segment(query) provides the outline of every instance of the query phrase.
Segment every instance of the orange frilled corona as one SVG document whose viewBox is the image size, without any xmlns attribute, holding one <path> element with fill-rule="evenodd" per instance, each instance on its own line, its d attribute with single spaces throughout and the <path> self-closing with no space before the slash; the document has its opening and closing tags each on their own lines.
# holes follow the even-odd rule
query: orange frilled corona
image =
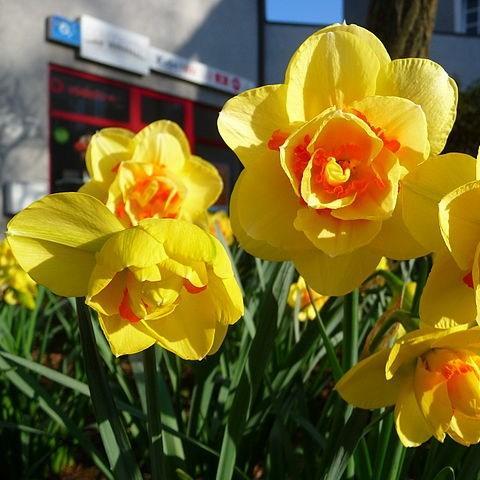
<svg viewBox="0 0 480 480">
<path fill-rule="evenodd" d="M 236 183 L 231 199 L 230 212 L 233 230 L 241 246 L 254 255 L 270 260 L 291 260 L 308 283 L 322 295 L 341 295 L 357 287 L 375 268 L 382 256 L 400 260 L 427 254 L 429 249 L 412 236 L 404 220 L 403 184 L 419 165 L 442 150 L 456 115 L 457 89 L 454 82 L 438 64 L 425 59 L 391 60 L 383 45 L 373 34 L 356 25 L 332 25 L 312 35 L 295 52 L 287 68 L 284 83 L 264 86 L 244 92 L 227 102 L 219 116 L 218 126 L 223 139 L 234 150 L 245 167 Z"/>
</svg>

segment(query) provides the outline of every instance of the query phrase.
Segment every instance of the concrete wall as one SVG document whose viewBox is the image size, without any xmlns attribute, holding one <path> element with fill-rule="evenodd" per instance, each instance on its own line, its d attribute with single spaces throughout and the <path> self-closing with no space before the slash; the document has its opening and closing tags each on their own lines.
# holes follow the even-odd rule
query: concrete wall
<svg viewBox="0 0 480 480">
<path fill-rule="evenodd" d="M 76 58 L 75 50 L 66 46 L 50 43 L 45 40 L 45 21 L 48 16 L 56 14 L 74 19 L 82 14 L 89 14 L 113 24 L 149 36 L 152 45 L 239 75 L 257 82 L 257 0 L 71 0 L 0 0 L 0 84 L 0 169 L 3 164 L 0 183 L 12 180 L 36 181 L 48 179 L 48 87 L 47 82 L 48 62 L 55 63 L 191 99 L 196 99 L 219 106 L 225 102 L 229 95 L 155 73 L 142 77 L 92 63 Z"/>
<path fill-rule="evenodd" d="M 450 75 L 454 77 L 463 89 L 475 81 L 480 79 L 480 36 L 470 36 L 455 34 L 434 33 L 430 50 L 430 57 L 442 65 Z M 298 46 L 310 35 L 322 26 L 291 25 L 270 23 L 265 26 L 265 75 L 266 83 L 275 83 L 282 82 L 286 66 L 291 56 Z"/>
</svg>

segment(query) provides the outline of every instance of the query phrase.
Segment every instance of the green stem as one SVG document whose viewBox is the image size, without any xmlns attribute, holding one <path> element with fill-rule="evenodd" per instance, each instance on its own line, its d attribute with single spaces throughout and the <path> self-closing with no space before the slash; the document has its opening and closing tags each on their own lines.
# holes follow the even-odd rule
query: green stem
<svg viewBox="0 0 480 480">
<path fill-rule="evenodd" d="M 382 421 L 380 433 L 378 440 L 376 453 L 375 457 L 374 470 L 375 480 L 382 480 L 382 473 L 387 451 L 391 434 L 393 427 L 393 414 L 389 413 Z"/>
<path fill-rule="evenodd" d="M 89 311 L 84 302 L 84 298 L 76 298 L 77 312 L 79 319 L 79 325 L 80 337 L 88 384 L 95 415 L 102 440 L 115 479 L 122 480 L 142 480 L 142 476 L 135 460 L 128 437 L 115 403 L 113 393 L 109 386 L 103 363 L 100 358 L 95 339 Z"/>
<path fill-rule="evenodd" d="M 346 371 L 358 362 L 358 343 L 359 321 L 359 291 L 356 289 L 345 296 L 344 305 L 343 330 L 344 339 L 343 342 L 343 353 L 342 362 L 344 371 Z"/>
<path fill-rule="evenodd" d="M 147 410 L 147 421 L 150 447 L 149 452 L 150 456 L 152 480 L 159 480 L 166 478 L 165 457 L 163 449 L 162 436 L 161 409 L 160 395 L 161 387 L 158 381 L 158 376 L 156 352 L 156 345 L 152 346 L 143 351 L 143 357 Z"/>
<path fill-rule="evenodd" d="M 419 266 L 418 275 L 414 297 L 412 303 L 411 313 L 413 317 L 418 317 L 419 313 L 419 306 L 422 293 L 426 282 L 428 277 L 429 269 L 429 261 L 428 257 L 421 257 L 416 261 Z"/>
<path fill-rule="evenodd" d="M 344 297 L 343 336 L 343 348 L 342 365 L 344 371 L 347 371 L 358 362 L 358 344 L 359 322 L 359 290 L 355 289 Z M 346 479 L 353 479 L 355 475 L 355 465 L 353 457 L 348 462 L 346 473 Z M 352 411 L 352 407 L 348 406 L 345 412 L 345 422 L 350 416 Z"/>
<path fill-rule="evenodd" d="M 313 298 L 312 292 L 309 286 L 307 284 L 307 289 L 310 299 L 312 305 L 315 311 L 317 320 L 320 328 L 320 334 L 323 343 L 325 347 L 327 355 L 333 375 L 335 381 L 338 381 L 342 377 L 343 373 L 342 368 L 339 363 L 333 346 L 327 332 L 321 316 L 318 310 L 315 305 Z"/>
<path fill-rule="evenodd" d="M 394 451 L 389 474 L 386 480 L 398 480 L 400 476 L 402 469 L 405 457 L 406 449 L 398 439 L 395 450 Z"/>
</svg>

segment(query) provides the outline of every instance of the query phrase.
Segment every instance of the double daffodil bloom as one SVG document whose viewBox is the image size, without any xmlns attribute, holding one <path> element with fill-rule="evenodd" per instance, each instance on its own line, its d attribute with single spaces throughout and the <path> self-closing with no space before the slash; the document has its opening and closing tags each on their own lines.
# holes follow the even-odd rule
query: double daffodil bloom
<svg viewBox="0 0 480 480">
<path fill-rule="evenodd" d="M 200 228 L 188 222 L 174 219 L 146 219 L 126 230 L 117 217 L 95 198 L 81 193 L 66 193 L 46 196 L 18 214 L 9 222 L 7 234 L 13 251 L 21 266 L 37 281 L 61 296 L 85 296 L 87 304 L 97 311 L 101 326 L 115 355 L 129 354 L 141 351 L 156 343 L 185 359 L 200 359 L 217 351 L 223 341 L 229 325 L 235 323 L 243 313 L 243 299 L 226 252 L 218 240 Z"/>
<path fill-rule="evenodd" d="M 469 260 L 457 261 L 448 250 L 446 246 L 451 235 L 457 236 L 450 226 L 450 203 L 465 191 L 464 185 L 479 179 L 478 160 L 468 155 L 456 153 L 432 156 L 406 177 L 403 183 L 404 217 L 412 235 L 427 249 L 434 252 L 434 262 L 422 295 L 420 305 L 420 316 L 422 325 L 427 325 L 439 328 L 447 328 L 460 324 L 472 322 L 476 315 L 475 296 L 473 288 L 472 266 L 475 253 L 476 243 L 470 244 Z M 468 215 L 475 215 L 475 210 L 466 198 L 462 196 L 461 207 L 455 208 L 454 216 L 463 216 L 468 211 Z M 457 205 L 458 199 L 452 204 Z M 452 195 L 446 195 L 453 191 Z M 463 233 L 468 236 L 468 232 Z"/>
<path fill-rule="evenodd" d="M 400 338 L 391 349 L 384 349 L 362 360 L 342 377 L 336 386 L 337 391 L 349 403 L 359 408 L 374 409 L 395 405 L 394 413 L 396 429 L 400 439 L 406 447 L 418 446 L 433 436 L 442 442 L 446 435 L 465 446 L 480 442 L 480 327 L 467 330 L 465 325 L 451 329 L 440 330 L 426 329 L 414 331 Z"/>
<path fill-rule="evenodd" d="M 476 207 L 480 201 L 480 181 L 476 180 L 460 186 L 443 197 L 439 204 L 439 227 L 449 252 L 441 252 L 435 260 L 432 270 L 426 285 L 422 301 L 424 317 L 424 323 L 441 328 L 445 328 L 453 325 L 469 323 L 480 320 L 480 259 L 480 213 Z"/>
<path fill-rule="evenodd" d="M 381 42 L 367 30 L 354 25 L 332 25 L 312 35 L 297 50 L 289 63 L 283 84 L 265 86 L 244 92 L 227 102 L 219 117 L 219 130 L 224 140 L 236 153 L 245 167 L 235 186 L 231 201 L 231 216 L 234 233 L 242 246 L 253 255 L 271 260 L 292 260 L 306 281 L 321 294 L 340 296 L 358 286 L 375 268 L 382 256 L 397 259 L 413 258 L 429 252 L 409 234 L 403 219 L 402 184 L 407 175 L 432 154 L 439 153 L 443 148 L 456 116 L 457 90 L 455 83 L 438 64 L 426 59 L 404 59 L 391 61 Z"/>
<path fill-rule="evenodd" d="M 206 210 L 215 203 L 223 188 L 222 180 L 217 170 L 211 163 L 191 154 L 188 141 L 183 131 L 176 123 L 164 119 L 151 124 L 135 135 L 128 130 L 120 128 L 106 128 L 93 135 L 86 152 L 86 164 L 91 180 L 80 188 L 80 192 L 92 195 L 107 205 L 110 210 L 115 213 L 124 226 L 136 225 L 144 218 L 176 218 L 202 224 L 206 223 Z"/>
<path fill-rule="evenodd" d="M 313 305 L 304 278 L 300 276 L 297 281 L 290 286 L 289 294 L 287 300 L 287 302 L 291 308 L 298 308 L 298 321 L 314 320 L 316 317 L 316 312 L 320 311 L 327 301 L 329 297 L 320 294 L 311 289 L 310 290 L 313 301 Z"/>
<path fill-rule="evenodd" d="M 0 242 L 0 298 L 6 303 L 10 305 L 20 304 L 30 309 L 34 309 L 35 305 L 35 299 L 37 292 L 36 284 L 31 278 L 20 266 L 14 257 L 8 242 L 5 239 Z"/>
</svg>

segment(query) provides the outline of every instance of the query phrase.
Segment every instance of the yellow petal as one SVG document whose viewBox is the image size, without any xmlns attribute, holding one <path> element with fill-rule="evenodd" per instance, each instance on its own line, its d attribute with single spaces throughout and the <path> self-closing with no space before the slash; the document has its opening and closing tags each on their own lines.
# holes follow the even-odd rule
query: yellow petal
<svg viewBox="0 0 480 480">
<path fill-rule="evenodd" d="M 443 441 L 445 434 L 449 427 L 453 412 L 446 381 L 441 372 L 430 371 L 425 367 L 422 360 L 418 359 L 415 372 L 414 387 L 417 400 L 423 414 L 432 429 L 435 436 L 439 441 Z"/>
<path fill-rule="evenodd" d="M 185 160 L 189 157 L 189 153 L 185 154 L 185 146 L 182 140 L 166 131 L 159 129 L 151 128 L 156 124 L 151 124 L 136 135 L 135 140 L 135 150 L 131 160 L 132 162 L 152 164 L 159 164 L 164 166 L 175 173 L 181 172 L 185 164 Z M 149 132 L 143 133 L 145 129 Z M 173 122 L 168 122 L 175 126 Z M 177 125 L 175 128 L 181 129 Z"/>
<path fill-rule="evenodd" d="M 238 222 L 248 237 L 265 243 L 281 250 L 290 251 L 297 251 L 311 247 L 310 243 L 303 234 L 294 228 L 295 217 L 300 205 L 298 197 L 294 193 L 289 181 L 278 162 L 275 166 L 260 161 L 246 168 L 241 174 L 235 185 L 231 199 L 231 208 L 235 211 L 236 221 L 234 225 Z M 239 241 L 242 246 L 242 239 L 239 235 Z"/>
<path fill-rule="evenodd" d="M 187 360 L 199 360 L 204 358 L 213 347 L 217 320 L 210 310 L 212 305 L 212 295 L 208 287 L 203 291 L 194 295 L 183 290 L 179 298 L 177 307 L 171 314 L 156 320 L 140 321 L 142 330 L 147 334 L 153 336 L 162 347 Z"/>
<path fill-rule="evenodd" d="M 89 296 L 95 295 L 106 286 L 115 275 L 131 265 L 137 268 L 147 267 L 158 264 L 168 257 L 161 243 L 157 241 L 143 229 L 137 227 L 124 230 L 110 237 L 104 244 L 101 250 L 97 253 L 96 260 L 96 266 L 92 273 L 91 282 L 89 289 Z"/>
<path fill-rule="evenodd" d="M 182 218 L 188 221 L 195 221 L 211 206 L 215 203 L 223 189 L 223 182 L 217 169 L 210 163 L 196 156 L 191 156 L 187 161 L 182 172 L 182 180 L 186 188 L 186 194 L 181 209 Z"/>
<path fill-rule="evenodd" d="M 56 293 L 63 296 L 82 296 L 86 294 L 89 278 L 95 262 L 95 253 L 100 250 L 106 240 L 114 233 L 124 229 L 116 218 L 98 199 L 79 193 L 60 193 L 47 196 L 35 202 L 18 214 L 9 222 L 7 233 L 12 250 L 20 265 L 38 282 L 46 286 Z"/>
<path fill-rule="evenodd" d="M 326 27 L 318 31 L 315 35 L 332 31 L 344 31 L 355 35 L 368 44 L 370 48 L 374 51 L 381 65 L 388 64 L 391 60 L 389 54 L 380 40 L 372 33 L 368 30 L 360 26 L 354 24 L 348 25 L 344 23 L 342 24 L 334 24 Z"/>
<path fill-rule="evenodd" d="M 361 248 L 350 254 L 338 256 L 333 258 L 318 250 L 311 250 L 299 253 L 293 257 L 293 261 L 300 274 L 304 277 L 307 284 L 320 294 L 324 295 L 335 296 L 343 295 L 360 286 L 365 278 L 374 271 L 380 260 L 381 256 L 371 251 L 367 248 Z"/>
<path fill-rule="evenodd" d="M 477 323 L 480 325 L 480 242 L 476 250 L 472 269 L 471 273 L 475 295 L 476 311 L 477 311 L 476 318 Z"/>
<path fill-rule="evenodd" d="M 307 207 L 299 209 L 294 224 L 296 229 L 302 231 L 309 240 L 319 249 L 331 257 L 334 257 L 350 253 L 369 243 L 377 235 L 381 228 L 382 222 L 378 221 L 362 220 L 344 220 L 333 217 L 328 211 L 316 210 Z"/>
<path fill-rule="evenodd" d="M 245 166 L 260 161 L 265 161 L 265 155 L 273 162 L 278 158 L 278 151 L 268 149 L 268 142 L 275 131 L 284 129 L 288 132 L 290 128 L 285 108 L 285 95 L 286 87 L 282 85 L 268 85 L 244 92 L 232 98 L 226 102 L 218 118 L 218 128 L 222 137 L 229 147 L 234 151 Z"/>
<path fill-rule="evenodd" d="M 440 153 L 443 149 L 456 117 L 456 112 L 458 92 L 455 82 L 448 75 L 441 66 L 428 59 L 409 58 L 395 60 L 381 68 L 378 76 L 376 94 L 406 98 L 421 106 L 426 116 L 428 128 L 428 137 L 430 144 L 431 153 Z"/>
<path fill-rule="evenodd" d="M 228 326 L 220 323 L 217 323 L 215 329 L 214 341 L 211 348 L 208 353 L 208 355 L 214 355 L 220 348 L 224 340 L 228 330 Z"/>
<path fill-rule="evenodd" d="M 139 228 L 148 234 L 153 239 L 164 247 L 166 254 L 172 259 L 183 262 L 188 265 L 194 261 L 198 261 L 212 263 L 217 253 L 217 240 L 201 228 L 186 221 L 171 219 L 147 219 L 140 222 Z"/>
<path fill-rule="evenodd" d="M 402 203 L 403 201 L 402 188 L 398 195 L 397 204 L 392 216 L 387 220 L 382 223 L 382 227 L 380 232 L 371 243 L 369 247 L 377 251 L 383 256 L 398 260 L 402 260 L 414 258 L 425 255 L 430 252 L 417 242 L 410 233 L 403 219 L 402 212 Z"/>
<path fill-rule="evenodd" d="M 355 101 L 374 94 L 377 75 L 380 67 L 380 63 L 376 54 L 367 43 L 358 36 L 346 31 L 334 31 L 313 35 L 308 38 L 297 50 L 291 59 L 285 77 L 285 82 L 287 86 L 287 109 L 290 119 L 300 121 L 309 120 L 327 108 L 334 105 L 340 107 L 348 106 Z"/>
<path fill-rule="evenodd" d="M 480 327 L 468 328 L 468 325 L 460 325 L 451 329 L 449 335 L 442 335 L 432 342 L 432 348 L 441 348 L 471 350 L 477 353 L 480 348 Z"/>
<path fill-rule="evenodd" d="M 119 128 L 105 128 L 93 135 L 88 146 L 85 159 L 88 172 L 93 180 L 107 184 L 111 183 L 116 175 L 115 168 L 120 162 L 129 159 L 132 151 L 131 144 L 134 134 L 127 129 Z"/>
<path fill-rule="evenodd" d="M 475 253 L 480 237 L 480 209 L 471 207 L 480 204 L 480 182 L 470 182 L 454 190 L 441 199 L 439 206 L 439 220 L 441 232 L 447 246 L 458 265 L 461 269 L 466 271 L 471 269 Z"/>
<path fill-rule="evenodd" d="M 397 433 L 403 445 L 407 447 L 415 447 L 427 441 L 433 434 L 432 429 L 427 422 L 420 408 L 415 395 L 413 374 L 403 383 L 403 385 L 396 404 L 394 414 Z"/>
<path fill-rule="evenodd" d="M 458 187 L 475 179 L 476 160 L 467 154 L 453 153 L 443 155 L 433 155 L 404 178 L 402 182 L 403 208 L 403 218 L 413 236 L 430 251 L 438 251 L 445 248 L 443 239 L 441 235 L 438 220 L 438 204 L 443 196 Z"/>
<path fill-rule="evenodd" d="M 154 145 L 155 141 L 159 143 L 169 137 L 173 137 L 176 141 L 175 148 L 177 144 L 180 148 L 182 153 L 181 156 L 186 157 L 190 156 L 190 146 L 187 138 L 181 127 L 173 121 L 165 120 L 159 120 L 148 125 L 135 135 L 132 142 L 135 148 L 141 145 L 150 143 L 152 139 Z M 157 147 L 161 150 L 161 145 Z"/>
<path fill-rule="evenodd" d="M 395 153 L 402 165 L 410 170 L 425 160 L 428 156 L 430 148 L 427 133 L 427 123 L 424 112 L 420 106 L 405 98 L 379 95 L 368 97 L 353 103 L 352 108 L 360 112 L 365 116 L 372 127 L 379 128 L 387 141 L 395 140 L 399 142 L 400 147 Z"/>
<path fill-rule="evenodd" d="M 409 333 L 400 338 L 393 346 L 390 352 L 386 367 L 386 378 L 392 378 L 400 367 L 410 364 L 415 365 L 417 358 L 432 348 L 449 347 L 454 348 L 454 342 L 458 335 L 463 338 L 462 334 L 468 325 L 461 325 L 447 330 L 435 329 L 427 327 Z"/>
<path fill-rule="evenodd" d="M 249 236 L 239 220 L 239 213 L 242 209 L 240 202 L 231 202 L 230 207 L 230 217 L 232 230 L 240 246 L 252 255 L 270 261 L 281 261 L 289 259 L 289 255 L 287 251 L 283 249 L 280 249 L 261 240 L 257 240 Z M 236 182 L 234 191 L 241 188 L 240 185 L 243 181 L 245 177 L 241 174 Z"/>
<path fill-rule="evenodd" d="M 108 185 L 107 183 L 94 180 L 91 180 L 81 186 L 78 192 L 92 196 L 98 199 L 103 203 L 107 203 L 108 193 Z"/>
<path fill-rule="evenodd" d="M 103 315 L 99 315 L 99 321 L 102 329 L 108 341 L 113 354 L 117 357 L 121 355 L 138 353 L 146 349 L 155 343 L 155 339 L 137 327 L 137 324 L 133 324 L 117 315 L 107 316 Z"/>
<path fill-rule="evenodd" d="M 453 415 L 448 433 L 452 439 L 461 444 L 467 446 L 478 443 L 480 440 L 480 418 L 471 417 L 464 414 L 457 410 Z"/>
<path fill-rule="evenodd" d="M 434 259 L 433 267 L 430 273 L 422 294 L 420 304 L 420 316 L 422 324 L 437 328 L 449 328 L 459 324 L 472 323 L 476 315 L 475 295 L 473 289 L 467 286 L 463 279 L 468 272 L 460 270 L 455 262 L 448 252 L 437 255 Z"/>
<path fill-rule="evenodd" d="M 358 408 L 371 409 L 381 408 L 395 404 L 397 400 L 404 377 L 405 376 L 399 375 L 388 381 L 385 376 L 385 364 L 388 357 L 388 350 L 382 350 L 362 360 L 345 373 L 336 385 L 335 388 L 343 399 L 348 403 Z"/>
</svg>

